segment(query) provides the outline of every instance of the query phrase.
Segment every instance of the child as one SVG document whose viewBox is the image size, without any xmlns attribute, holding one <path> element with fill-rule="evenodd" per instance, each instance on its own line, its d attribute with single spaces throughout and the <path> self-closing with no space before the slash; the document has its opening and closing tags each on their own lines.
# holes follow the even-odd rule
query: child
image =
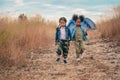
<svg viewBox="0 0 120 80">
<path fill-rule="evenodd" d="M 66 23 L 67 21 L 65 17 L 61 17 L 59 20 L 59 27 L 57 27 L 56 32 L 56 39 L 55 37 L 56 46 L 58 43 L 58 48 L 56 52 L 58 56 L 59 57 L 55 60 L 58 62 L 60 62 L 60 56 L 62 53 L 63 58 L 64 56 L 64 61 L 63 61 L 65 65 L 67 62 L 67 60 L 66 59 L 68 55 L 69 45 L 69 37 L 71 39 L 70 31 L 69 28 L 66 27 Z"/>
<path fill-rule="evenodd" d="M 80 16 L 74 15 L 73 17 L 73 21 L 74 20 L 76 25 L 72 30 L 72 35 L 71 33 L 72 37 L 72 38 L 75 42 L 73 43 L 75 43 L 76 53 L 76 61 L 80 61 L 80 59 L 84 56 L 82 55 L 84 51 L 84 48 L 83 41 L 86 40 L 87 33 L 84 27 L 82 26 L 81 25 L 84 20 L 84 16 Z"/>
</svg>

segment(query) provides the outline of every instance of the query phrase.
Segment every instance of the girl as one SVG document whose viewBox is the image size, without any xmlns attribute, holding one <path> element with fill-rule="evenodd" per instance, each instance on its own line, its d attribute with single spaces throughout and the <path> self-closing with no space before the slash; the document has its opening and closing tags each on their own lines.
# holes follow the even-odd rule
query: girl
<svg viewBox="0 0 120 80">
<path fill-rule="evenodd" d="M 60 57 L 61 53 L 64 59 L 64 61 L 63 61 L 65 65 L 67 62 L 67 60 L 66 59 L 68 55 L 69 45 L 69 37 L 71 39 L 70 31 L 69 28 L 66 27 L 66 23 L 67 21 L 65 17 L 61 17 L 59 20 L 59 28 L 58 26 L 56 30 L 56 34 L 55 41 L 57 46 L 58 43 L 58 48 L 56 52 L 58 56 L 56 60 L 58 62 L 60 62 Z"/>
<path fill-rule="evenodd" d="M 80 59 L 84 56 L 82 55 L 84 51 L 84 48 L 83 41 L 87 39 L 87 33 L 85 29 L 82 25 L 82 23 L 84 20 L 84 16 L 80 16 L 74 15 L 73 17 L 73 21 L 74 20 L 76 25 L 72 30 L 72 35 L 71 33 L 72 37 L 72 38 L 75 42 L 73 43 L 75 43 L 76 53 L 76 61 L 80 61 Z"/>
</svg>

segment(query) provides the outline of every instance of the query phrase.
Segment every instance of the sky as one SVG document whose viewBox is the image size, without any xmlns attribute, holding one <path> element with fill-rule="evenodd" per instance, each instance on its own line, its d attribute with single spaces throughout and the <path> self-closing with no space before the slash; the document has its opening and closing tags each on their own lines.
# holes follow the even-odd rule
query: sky
<svg viewBox="0 0 120 80">
<path fill-rule="evenodd" d="M 111 13 L 112 9 L 112 7 L 120 5 L 120 0 L 0 0 L 0 15 L 5 16 L 17 17 L 18 15 L 23 13 L 29 16 L 33 16 L 34 15 L 39 14 L 46 18 L 46 19 L 53 20 L 57 20 L 61 17 L 64 16 L 68 19 L 72 19 L 71 18 L 73 14 L 85 15 L 83 16 L 88 17 L 94 20 L 95 20 L 99 19 L 102 15 L 108 13 L 108 15 Z"/>
</svg>

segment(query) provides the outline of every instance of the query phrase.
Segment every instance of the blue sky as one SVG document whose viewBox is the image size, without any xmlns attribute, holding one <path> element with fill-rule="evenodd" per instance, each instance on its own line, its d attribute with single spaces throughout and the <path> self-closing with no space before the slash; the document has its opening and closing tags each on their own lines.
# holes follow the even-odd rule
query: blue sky
<svg viewBox="0 0 120 80">
<path fill-rule="evenodd" d="M 37 14 L 40 14 L 46 18 L 46 19 L 55 20 L 59 19 L 59 17 L 64 16 L 69 19 L 71 18 L 71 17 L 75 12 L 75 14 L 79 14 L 86 15 L 84 16 L 94 19 L 92 20 L 97 20 L 102 15 L 108 12 L 108 13 L 112 13 L 111 12 L 112 7 L 120 5 L 120 0 L 0 0 L 0 15 L 7 16 L 11 16 L 16 17 L 20 14 L 23 13 L 29 16 Z"/>
</svg>

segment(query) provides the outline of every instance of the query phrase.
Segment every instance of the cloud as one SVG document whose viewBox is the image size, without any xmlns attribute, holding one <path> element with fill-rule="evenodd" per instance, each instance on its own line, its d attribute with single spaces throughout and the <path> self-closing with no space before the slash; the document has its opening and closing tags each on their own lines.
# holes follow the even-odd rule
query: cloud
<svg viewBox="0 0 120 80">
<path fill-rule="evenodd" d="M 69 9 L 65 6 L 61 5 L 59 5 L 47 4 L 43 4 L 43 6 L 50 8 L 54 8 L 63 9 Z"/>
<path fill-rule="evenodd" d="M 25 0 L 8 0 L 6 1 L 10 1 L 10 3 L 8 2 L 6 5 L 8 6 L 3 5 L 4 8 L 5 9 L 0 11 L 6 14 L 10 14 L 9 15 L 11 14 L 12 16 L 22 14 L 20 13 L 25 13 L 27 15 L 33 15 L 37 13 L 38 13 L 42 14 L 45 18 L 49 19 L 53 20 L 51 19 L 57 20 L 60 18 L 58 17 L 64 16 L 69 19 L 71 18 L 73 14 L 80 14 L 85 15 L 85 16 L 93 19 L 97 19 L 100 16 L 104 14 L 106 10 L 111 9 L 112 4 L 109 4 L 105 5 L 107 4 L 98 5 L 91 3 L 90 4 L 90 5 L 85 2 L 90 2 L 87 0 L 88 1 L 75 0 L 71 1 L 67 0 L 66 2 L 66 0 L 62 0 L 62 2 L 60 1 L 50 0 L 46 1 L 40 0 L 27 0 L 29 1 Z M 87 4 L 83 4 L 83 2 L 85 3 Z M 9 6 L 7 5 L 8 3 L 9 5 Z M 68 3 L 69 2 L 71 3 Z M 94 5 L 91 5 L 92 4 Z"/>
<path fill-rule="evenodd" d="M 14 0 L 15 3 L 19 5 L 24 5 L 24 4 L 23 0 Z"/>
<path fill-rule="evenodd" d="M 78 9 L 74 8 L 72 12 L 75 14 L 88 14 L 91 13 L 86 10 L 81 8 L 76 8 Z"/>
<path fill-rule="evenodd" d="M 84 15 L 88 16 L 92 15 L 90 16 L 98 15 L 102 15 L 103 12 L 93 11 L 88 10 L 81 8 L 76 8 L 78 9 L 74 8 L 72 11 L 73 14 Z"/>
</svg>

